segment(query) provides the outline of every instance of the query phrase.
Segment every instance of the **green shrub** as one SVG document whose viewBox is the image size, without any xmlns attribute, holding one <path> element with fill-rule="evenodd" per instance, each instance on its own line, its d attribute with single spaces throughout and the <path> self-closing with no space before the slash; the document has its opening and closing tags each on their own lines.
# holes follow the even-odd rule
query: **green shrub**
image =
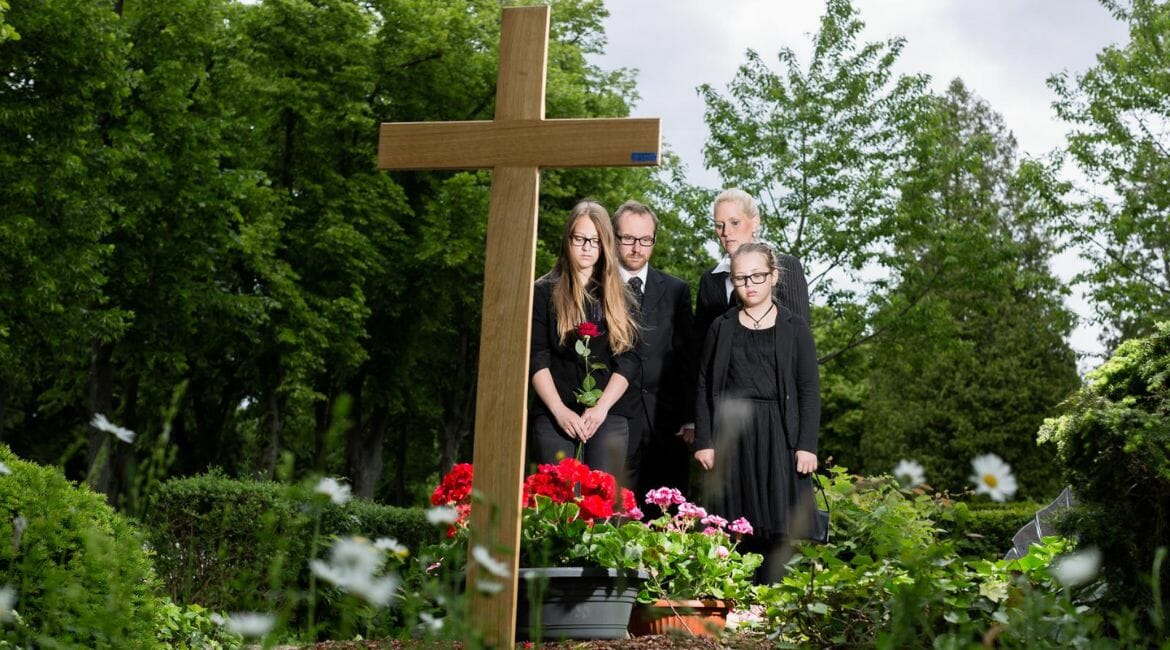
<svg viewBox="0 0 1170 650">
<path fill-rule="evenodd" d="M 438 530 L 427 522 L 423 511 L 385 506 L 356 498 L 341 506 L 330 503 L 307 487 L 231 479 L 214 474 L 171 480 L 161 485 L 151 507 L 150 536 L 157 553 L 155 566 L 175 602 L 197 603 L 215 610 L 280 612 L 288 620 L 305 626 L 311 582 L 309 567 L 314 539 L 318 540 L 315 557 L 324 557 L 333 536 L 358 535 L 373 539 L 384 537 L 394 538 L 412 550 L 437 541 Z M 336 630 L 335 593 L 318 583 L 316 596 L 324 597 L 313 622 L 324 622 L 309 635 Z"/>
<path fill-rule="evenodd" d="M 173 650 L 234 650 L 242 645 L 238 637 L 228 632 L 214 621 L 210 611 L 196 604 L 180 605 L 164 597 L 158 609 L 157 624 L 157 638 L 161 646 Z"/>
<path fill-rule="evenodd" d="M 12 473 L 0 477 L 0 583 L 16 590 L 18 622 L 0 628 L 4 640 L 26 647 L 59 648 L 145 648 L 154 646 L 158 582 L 139 534 L 127 520 L 107 505 L 103 497 L 66 480 L 60 471 L 17 459 L 6 446 L 0 445 L 0 459 Z"/>
<path fill-rule="evenodd" d="M 991 559 L 1002 557 L 1013 547 L 1012 538 L 1027 523 L 1033 520 L 1036 514 L 1043 506 L 1029 501 L 1000 503 L 990 502 L 957 502 L 953 505 L 952 512 L 944 516 L 943 526 L 945 530 L 943 538 L 951 541 L 961 557 Z"/>
<path fill-rule="evenodd" d="M 789 572 L 779 584 L 757 587 L 757 599 L 765 605 L 765 627 L 780 643 L 800 647 L 960 648 L 975 647 L 989 640 L 997 647 L 1018 648 L 1088 647 L 1102 637 L 1103 617 L 1087 606 L 1081 595 L 1091 593 L 1097 585 L 1082 585 L 1077 591 L 1059 586 L 1047 570 L 1055 557 L 1071 546 L 1065 539 L 1047 538 L 1020 560 L 963 559 L 952 541 L 945 539 L 934 521 L 948 521 L 968 507 L 955 508 L 945 498 L 933 498 L 922 490 L 900 491 L 890 477 L 858 478 L 836 472 L 826 491 L 833 508 L 833 542 L 825 546 L 804 544 L 788 565 Z"/>
<path fill-rule="evenodd" d="M 1065 403 L 1063 416 L 1045 421 L 1039 437 L 1056 442 L 1059 459 L 1080 503 L 1064 521 L 1070 533 L 1077 534 L 1085 546 L 1096 546 L 1103 552 L 1105 577 L 1110 586 L 1105 599 L 1110 608 L 1136 607 L 1141 610 L 1152 609 L 1157 601 L 1170 602 L 1170 562 L 1163 565 L 1156 581 L 1149 580 L 1158 546 L 1166 546 L 1170 537 L 1170 321 L 1159 324 L 1153 337 L 1123 342 L 1112 358 L 1088 376 L 1085 386 Z M 1160 593 L 1151 591 L 1151 583 L 1159 585 Z"/>
</svg>

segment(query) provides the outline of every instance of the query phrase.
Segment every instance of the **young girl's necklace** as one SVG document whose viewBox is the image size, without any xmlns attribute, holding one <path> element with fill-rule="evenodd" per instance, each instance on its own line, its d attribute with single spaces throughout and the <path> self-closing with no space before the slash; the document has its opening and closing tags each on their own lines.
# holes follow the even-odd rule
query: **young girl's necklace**
<svg viewBox="0 0 1170 650">
<path fill-rule="evenodd" d="M 754 329 L 760 329 L 761 323 L 772 311 L 775 307 L 775 303 L 770 301 L 769 308 L 758 319 L 751 315 L 746 308 L 742 311 L 753 321 Z"/>
</svg>

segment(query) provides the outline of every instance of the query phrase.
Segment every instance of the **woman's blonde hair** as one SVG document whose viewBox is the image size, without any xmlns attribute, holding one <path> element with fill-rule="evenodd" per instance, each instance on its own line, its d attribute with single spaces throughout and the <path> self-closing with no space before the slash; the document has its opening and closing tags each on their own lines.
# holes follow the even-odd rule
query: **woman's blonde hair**
<svg viewBox="0 0 1170 650">
<path fill-rule="evenodd" d="M 638 328 L 629 311 L 625 287 L 617 270 L 616 241 L 608 213 L 600 204 L 590 201 L 581 201 L 573 207 L 564 229 L 560 255 L 554 268 L 557 280 L 552 293 L 553 304 L 557 315 L 557 328 L 562 346 L 567 343 L 579 324 L 588 320 L 585 307 L 595 299 L 599 301 L 609 335 L 609 344 L 613 354 L 619 354 L 633 348 Z M 572 265 L 570 255 L 571 239 L 577 219 L 589 218 L 598 232 L 600 253 L 592 271 L 591 279 L 600 289 L 598 297 L 589 296 L 588 287 L 581 284 Z"/>
<path fill-rule="evenodd" d="M 726 202 L 731 202 L 738 203 L 745 215 L 749 218 L 760 219 L 760 213 L 758 204 L 752 196 L 740 188 L 727 188 L 720 193 L 715 199 L 712 204 L 712 216 L 719 204 Z"/>
</svg>

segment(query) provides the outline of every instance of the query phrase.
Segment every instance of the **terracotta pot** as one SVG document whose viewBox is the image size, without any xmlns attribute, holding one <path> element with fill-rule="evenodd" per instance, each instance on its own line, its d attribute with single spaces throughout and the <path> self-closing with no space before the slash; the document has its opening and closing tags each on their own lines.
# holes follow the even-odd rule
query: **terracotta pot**
<svg viewBox="0 0 1170 650">
<path fill-rule="evenodd" d="M 702 636 L 717 636 L 724 630 L 730 606 L 725 600 L 658 600 L 649 605 L 641 604 L 636 605 L 632 614 L 629 629 L 632 636 L 679 634 Z"/>
</svg>

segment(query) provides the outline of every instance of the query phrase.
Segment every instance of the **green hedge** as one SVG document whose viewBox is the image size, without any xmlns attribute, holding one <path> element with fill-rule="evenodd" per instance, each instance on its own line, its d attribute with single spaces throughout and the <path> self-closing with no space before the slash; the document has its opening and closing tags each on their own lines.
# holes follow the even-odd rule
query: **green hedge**
<svg viewBox="0 0 1170 650">
<path fill-rule="evenodd" d="M 19 460 L 6 446 L 0 445 L 0 459 L 11 473 L 0 476 L 0 586 L 15 591 L 17 620 L 0 625 L 0 639 L 21 647 L 62 648 L 154 648 L 159 586 L 140 535 L 127 519 L 108 506 L 103 497 L 68 481 L 58 469 Z"/>
<path fill-rule="evenodd" d="M 1026 524 L 1033 519 L 1043 505 L 1028 501 L 1002 503 L 986 502 L 957 502 L 942 523 L 944 530 L 942 537 L 953 542 L 957 553 L 962 557 L 990 559 L 1002 558 L 1012 547 L 1012 538 Z"/>
<path fill-rule="evenodd" d="M 310 554 L 318 512 L 320 519 L 318 558 L 326 555 L 331 535 L 360 535 L 373 539 L 392 536 L 412 550 L 437 540 L 438 529 L 428 523 L 422 510 L 390 507 L 356 498 L 341 506 L 326 502 L 306 488 L 269 482 L 234 480 L 214 473 L 195 477 L 171 480 L 163 484 L 153 502 L 149 523 L 151 539 L 157 553 L 156 566 L 172 597 L 179 603 L 198 603 L 210 609 L 280 611 L 288 608 L 290 599 L 308 592 Z"/>
</svg>

